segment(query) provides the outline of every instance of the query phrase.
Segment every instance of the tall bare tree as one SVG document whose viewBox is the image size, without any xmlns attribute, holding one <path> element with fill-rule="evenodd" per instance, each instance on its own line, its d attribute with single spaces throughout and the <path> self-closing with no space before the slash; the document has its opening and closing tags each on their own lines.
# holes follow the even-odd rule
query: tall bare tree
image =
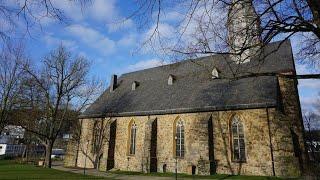
<svg viewBox="0 0 320 180">
<path fill-rule="evenodd" d="M 316 152 L 316 147 L 318 147 L 318 144 L 314 144 L 314 143 L 318 143 L 320 140 L 320 130 L 316 127 L 319 125 L 320 121 L 320 115 L 313 112 L 308 112 L 310 113 L 305 113 L 303 119 L 304 117 L 304 123 L 306 131 L 306 139 L 308 147 L 308 150 L 312 159 L 318 162 L 320 162 L 320 159 L 317 159 L 320 157 L 317 157 Z"/>
<path fill-rule="evenodd" d="M 22 46 L 5 46 L 1 49 L 0 56 L 0 134 L 3 129 L 9 122 L 10 118 L 10 114 L 14 108 L 17 108 L 21 83 L 21 78 L 25 75 L 21 65 L 25 63 L 25 59 L 24 52 Z"/>
<path fill-rule="evenodd" d="M 90 81 L 88 77 L 89 69 L 89 64 L 87 59 L 77 56 L 75 57 L 62 46 L 53 51 L 46 57 L 44 58 L 43 65 L 40 69 L 34 68 L 27 66 L 24 68 L 29 77 L 25 81 L 23 93 L 25 105 L 24 112 L 20 110 L 20 124 L 29 131 L 37 135 L 39 139 L 45 144 L 46 150 L 45 165 L 50 168 L 51 166 L 51 157 L 53 145 L 60 131 L 64 124 L 75 119 L 80 112 L 90 103 L 97 94 L 101 87 L 99 81 Z"/>
<path fill-rule="evenodd" d="M 142 28 L 152 28 L 149 31 L 149 38 L 145 39 L 145 44 L 151 44 L 152 48 L 159 52 L 170 53 L 176 53 L 180 55 L 197 56 L 216 54 L 229 54 L 241 56 L 251 49 L 263 49 L 265 45 L 275 40 L 279 40 L 284 41 L 295 35 L 299 35 L 301 43 L 300 59 L 305 62 L 312 64 L 317 63 L 316 69 L 319 67 L 320 45 L 320 2 L 317 0 L 195 0 L 189 0 L 185 1 L 175 0 L 139 0 L 136 10 L 130 17 L 135 19 L 140 22 Z M 231 32 L 246 39 L 243 42 L 249 41 L 252 34 L 252 29 L 257 29 L 256 34 L 260 39 L 254 43 L 245 43 L 239 44 L 235 52 L 232 42 L 230 40 Z M 254 7 L 253 12 L 254 16 L 248 17 L 244 20 L 238 19 L 238 11 L 247 11 L 250 6 Z M 230 29 L 233 24 L 247 23 L 247 25 L 237 29 Z M 298 76 L 295 78 L 320 78 L 318 74 L 312 75 Z M 173 26 L 172 30 L 168 25 Z M 176 20 L 172 22 L 172 17 Z M 169 33 L 167 31 L 174 31 Z"/>
<path fill-rule="evenodd" d="M 22 38 L 17 36 L 19 34 L 23 36 L 30 33 L 30 29 L 36 26 L 41 27 L 42 25 L 42 20 L 46 18 L 60 22 L 67 22 L 68 17 L 65 14 L 63 10 L 57 7 L 57 0 L 14 0 L 10 1 L 6 0 L 0 0 L 0 39 L 3 42 L 17 38 Z M 80 5 L 79 8 L 85 8 L 89 4 L 91 0 L 63 0 L 65 4 L 72 2 L 76 5 Z"/>
</svg>

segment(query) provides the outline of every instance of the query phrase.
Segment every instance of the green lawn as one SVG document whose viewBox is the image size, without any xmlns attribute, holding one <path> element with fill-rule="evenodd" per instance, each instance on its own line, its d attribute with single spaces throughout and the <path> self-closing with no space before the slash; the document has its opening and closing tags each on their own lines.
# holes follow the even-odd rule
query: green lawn
<svg viewBox="0 0 320 180">
<path fill-rule="evenodd" d="M 1 180 L 22 179 L 56 179 L 54 180 L 61 179 L 59 180 L 66 179 L 105 179 L 101 177 L 87 176 L 86 176 L 79 174 L 61 171 L 53 169 L 38 167 L 31 165 L 15 164 L 11 162 L 13 161 L 0 160 L 0 178 Z"/>
<path fill-rule="evenodd" d="M 86 176 L 79 174 L 52 169 L 33 166 L 34 165 L 19 164 L 12 161 L 6 160 L 0 160 L 0 180 L 9 179 L 56 179 L 60 180 L 67 179 L 105 179 L 107 178 L 91 176 Z M 259 180 L 276 179 L 280 178 L 269 177 L 255 176 L 243 176 L 221 175 L 219 174 L 211 176 L 195 176 L 184 174 L 178 174 L 178 178 L 183 178 L 206 179 L 246 179 Z M 118 177 L 126 177 L 127 175 L 134 176 L 134 175 L 139 176 L 154 176 L 171 177 L 175 177 L 175 173 L 151 173 L 147 174 L 139 172 L 118 171 L 114 171 L 111 173 Z M 149 178 L 152 179 L 152 177 Z"/>
<path fill-rule="evenodd" d="M 178 174 L 178 178 L 183 178 L 202 179 L 227 179 L 250 180 L 278 180 L 283 178 L 272 177 L 262 176 L 247 176 L 229 175 L 222 174 L 208 175 L 197 175 L 193 176 L 188 174 Z M 139 172 L 123 171 L 113 171 L 112 173 L 116 174 L 127 175 L 131 175 L 150 176 L 171 177 L 175 177 L 175 174 L 173 173 L 147 173 L 149 174 Z"/>
</svg>

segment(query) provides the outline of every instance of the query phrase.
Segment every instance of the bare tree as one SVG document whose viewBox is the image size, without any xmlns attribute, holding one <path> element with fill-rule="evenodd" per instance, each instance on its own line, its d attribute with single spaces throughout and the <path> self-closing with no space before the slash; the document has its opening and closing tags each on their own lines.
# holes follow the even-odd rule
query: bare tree
<svg viewBox="0 0 320 180">
<path fill-rule="evenodd" d="M 10 114 L 14 108 L 17 108 L 21 83 L 21 79 L 23 76 L 24 72 L 21 65 L 25 62 L 24 52 L 22 46 L 6 46 L 1 49 L 0 56 L 0 134 L 4 127 L 4 126 L 8 124 L 10 119 Z"/>
<path fill-rule="evenodd" d="M 110 121 L 109 120 L 105 121 L 100 119 L 101 120 L 95 120 L 93 123 L 91 136 L 88 137 L 81 140 L 80 136 L 79 139 L 79 149 L 86 157 L 93 165 L 95 169 L 99 169 L 99 167 L 100 161 L 103 155 L 104 146 L 109 140 Z"/>
<path fill-rule="evenodd" d="M 16 0 L 10 1 L 4 0 L 0 0 L 0 39 L 5 42 L 14 38 L 21 38 L 17 36 L 18 32 L 23 36 L 30 33 L 30 29 L 37 26 L 41 27 L 42 23 L 41 24 L 42 20 L 46 18 L 58 21 L 59 22 L 66 22 L 68 18 L 65 14 L 63 10 L 58 8 L 55 0 L 43 0 L 39 1 L 35 0 Z M 76 6 L 80 4 L 80 8 L 85 8 L 86 5 L 90 3 L 91 0 L 64 0 L 65 3 L 73 2 Z M 19 29 L 17 32 L 16 29 Z"/>
<path fill-rule="evenodd" d="M 172 1 L 162 0 L 140 0 L 137 4 L 137 10 L 128 18 L 133 18 L 140 22 L 142 28 L 150 28 L 148 38 L 144 40 L 144 45 L 150 45 L 155 51 L 167 54 L 173 53 L 181 55 L 185 58 L 185 55 L 193 57 L 216 54 L 224 54 L 242 56 L 248 57 L 257 55 L 253 54 L 246 55 L 251 50 L 258 52 L 264 48 L 268 43 L 279 39 L 283 42 L 291 37 L 298 34 L 301 38 L 301 46 L 300 57 L 301 61 L 312 64 L 319 62 L 320 50 L 320 2 L 316 0 L 196 0 L 198 1 L 190 0 L 184 1 L 176 0 Z M 314 74 L 305 76 L 297 76 L 293 78 L 319 78 L 320 74 Z M 239 18 L 239 11 L 253 11 L 248 16 L 243 15 L 244 18 Z M 234 40 L 232 36 L 241 36 L 242 40 L 234 47 Z M 168 22 L 168 17 L 173 15 L 177 19 L 173 22 Z M 252 35 L 260 39 L 252 40 Z M 232 29 L 233 25 L 237 25 L 238 28 Z M 169 25 L 168 24 L 174 28 L 171 29 L 165 25 Z M 244 26 L 238 26 L 243 23 L 247 24 Z M 167 33 L 168 29 L 174 32 Z M 254 77 L 260 74 L 253 74 Z M 253 9 L 248 8 L 252 5 Z M 242 61 L 246 61 L 245 57 Z"/>
<path fill-rule="evenodd" d="M 46 145 L 46 152 L 45 163 L 47 167 L 51 168 L 51 155 L 53 145 L 64 124 L 75 119 L 80 112 L 91 103 L 101 87 L 99 81 L 89 81 L 88 76 L 90 66 L 86 58 L 80 57 L 72 57 L 71 53 L 66 50 L 63 46 L 61 46 L 53 51 L 44 59 L 42 68 L 38 69 L 27 66 L 23 67 L 29 76 L 25 81 L 23 92 L 24 112 L 20 111 L 22 113 L 20 116 L 20 124 L 29 131 L 37 135 L 39 139 Z"/>
<path fill-rule="evenodd" d="M 317 146 L 319 149 L 319 145 L 317 144 L 320 140 L 319 131 L 319 129 L 315 126 L 320 123 L 320 117 L 318 114 L 311 112 L 309 113 L 305 113 L 303 119 L 304 117 L 304 123 L 306 131 L 306 137 L 307 147 L 309 152 L 309 156 L 311 156 L 311 160 L 312 159 L 317 162 L 320 162 L 320 159 L 318 159 L 319 157 L 315 154 L 320 152 L 316 152 L 316 150 Z"/>
</svg>

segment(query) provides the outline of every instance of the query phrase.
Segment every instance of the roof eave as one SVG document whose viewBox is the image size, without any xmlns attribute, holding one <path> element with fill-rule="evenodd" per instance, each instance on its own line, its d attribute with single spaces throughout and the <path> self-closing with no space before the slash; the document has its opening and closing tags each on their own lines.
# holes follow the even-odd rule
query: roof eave
<svg viewBox="0 0 320 180">
<path fill-rule="evenodd" d="M 83 114 L 79 116 L 79 119 L 92 118 L 97 118 L 114 117 L 118 117 L 137 116 L 158 115 L 171 114 L 192 113 L 204 112 L 221 111 L 236 110 L 251 109 L 268 108 L 273 107 L 277 107 L 277 102 L 266 102 L 268 103 L 264 103 L 244 104 L 233 105 L 223 106 L 211 106 L 196 108 L 180 108 L 176 109 L 158 110 L 146 111 L 126 112 L 117 113 L 93 114 L 86 114 L 88 115 Z"/>
</svg>

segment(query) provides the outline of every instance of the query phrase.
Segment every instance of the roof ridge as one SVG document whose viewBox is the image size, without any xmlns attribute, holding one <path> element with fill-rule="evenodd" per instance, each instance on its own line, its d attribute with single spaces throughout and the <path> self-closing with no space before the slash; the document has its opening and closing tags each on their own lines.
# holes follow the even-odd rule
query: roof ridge
<svg viewBox="0 0 320 180">
<path fill-rule="evenodd" d="M 221 56 L 221 54 L 216 54 L 212 55 L 204 56 L 192 59 L 193 58 L 178 61 L 176 62 L 162 65 L 149 68 L 138 70 L 130 72 L 124 73 L 121 75 L 121 77 L 126 76 L 132 74 L 141 72 L 155 69 L 160 68 L 162 68 L 176 65 L 181 64 L 183 64 L 194 61 L 198 61 L 207 60 L 206 58 L 216 56 Z"/>
<path fill-rule="evenodd" d="M 214 56 L 215 57 L 219 56 L 223 56 L 224 54 L 213 54 L 209 55 L 195 58 L 192 59 L 192 58 L 187 59 L 179 60 L 176 62 L 153 67 L 134 71 L 121 74 L 122 75 L 118 78 L 123 77 L 125 77 L 129 75 L 146 71 L 155 70 L 153 69 L 158 69 L 162 68 L 176 65 L 181 64 L 183 64 L 194 61 L 203 61 L 208 60 L 205 58 L 212 57 L 213 59 L 211 60 L 214 60 Z M 277 41 L 267 44 L 264 48 L 271 46 L 275 44 L 279 44 L 283 41 Z M 288 41 L 290 45 L 290 40 L 286 40 L 283 43 L 287 43 Z M 229 56 L 228 54 L 227 54 L 224 55 Z M 236 64 L 235 61 L 234 63 Z M 282 45 L 284 44 L 280 44 Z"/>
</svg>

